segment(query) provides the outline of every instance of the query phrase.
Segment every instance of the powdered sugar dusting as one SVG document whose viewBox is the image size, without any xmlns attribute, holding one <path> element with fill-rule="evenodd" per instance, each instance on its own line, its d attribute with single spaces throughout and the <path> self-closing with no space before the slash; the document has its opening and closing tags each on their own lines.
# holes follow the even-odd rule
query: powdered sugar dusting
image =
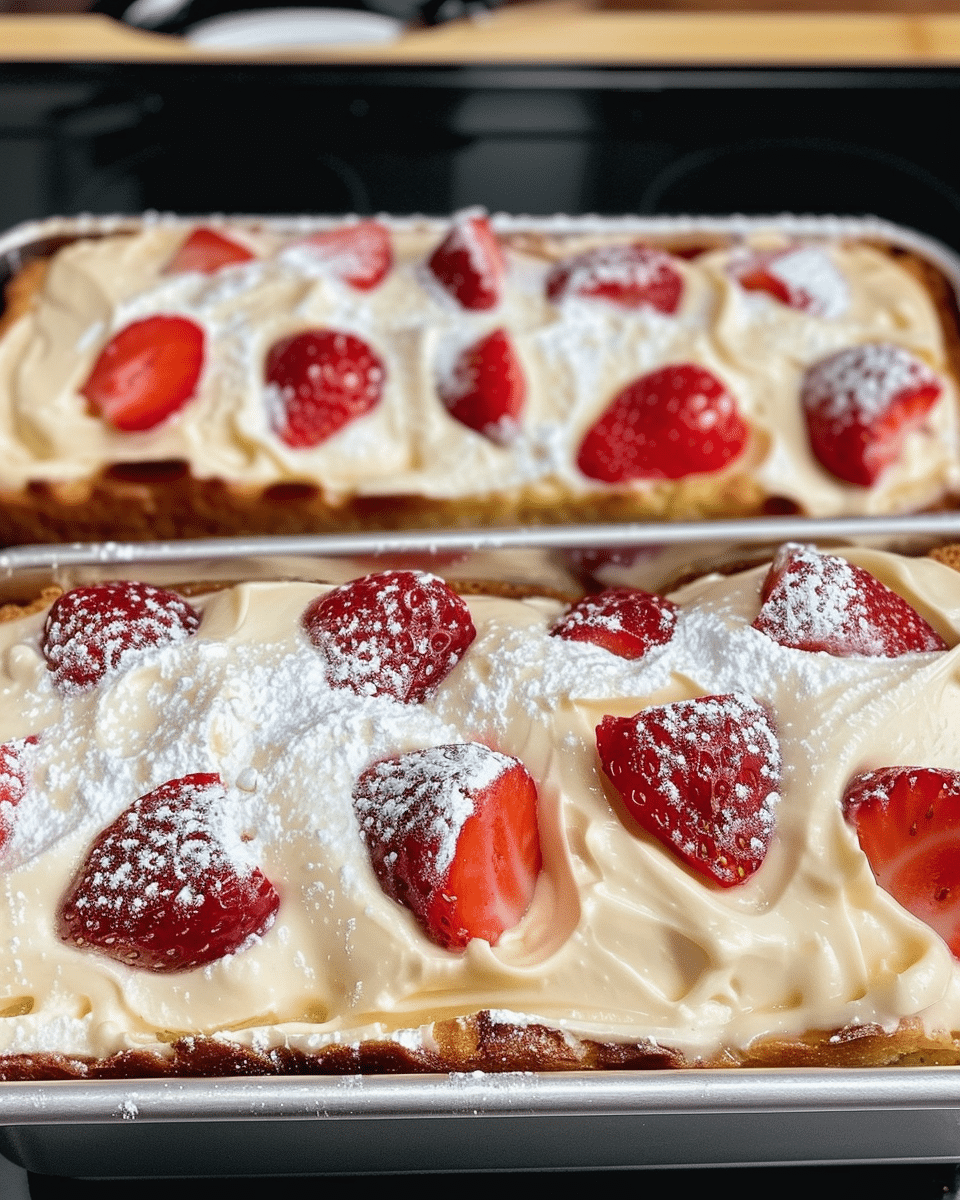
<svg viewBox="0 0 960 1200">
<path fill-rule="evenodd" d="M 918 388 L 939 387 L 938 379 L 927 366 L 901 347 L 890 343 L 867 343 L 838 353 L 810 367 L 804 381 L 801 398 L 805 409 L 833 422 L 853 422 L 869 426 L 886 412 L 901 394 Z"/>
</svg>

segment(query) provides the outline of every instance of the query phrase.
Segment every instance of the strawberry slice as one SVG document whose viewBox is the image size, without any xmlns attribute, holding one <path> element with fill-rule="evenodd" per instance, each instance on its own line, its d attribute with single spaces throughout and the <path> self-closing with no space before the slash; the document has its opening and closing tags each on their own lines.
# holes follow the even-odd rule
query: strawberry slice
<svg viewBox="0 0 960 1200">
<path fill-rule="evenodd" d="M 380 284 L 389 272 L 393 261 L 392 245 L 389 231 L 380 221 L 364 220 L 351 225 L 314 234 L 296 244 L 308 249 L 313 257 L 324 264 L 333 275 L 356 290 L 365 291 L 371 290 Z"/>
<path fill-rule="evenodd" d="M 521 364 L 510 339 L 504 330 L 498 329 L 464 350 L 457 360 L 449 378 L 441 381 L 438 389 L 441 400 L 455 419 L 499 444 L 506 444 L 516 434 L 526 393 L 526 382 Z"/>
<path fill-rule="evenodd" d="M 934 768 L 890 767 L 857 775 L 849 782 L 842 802 L 845 817 L 854 827 L 878 884 L 904 908 L 934 929 L 947 943 L 954 956 L 960 958 L 960 771 Z"/>
<path fill-rule="evenodd" d="M 369 412 L 380 402 L 386 375 L 382 361 L 368 344 L 352 334 L 334 330 L 310 329 L 278 341 L 269 350 L 264 367 L 271 426 L 282 441 L 293 449 L 311 448 L 328 439 L 348 424 Z"/>
<path fill-rule="evenodd" d="M 60 937 L 81 949 L 91 947 L 123 963 L 156 972 L 179 972 L 203 966 L 240 951 L 252 937 L 262 935 L 272 923 L 280 903 L 277 891 L 261 871 L 228 851 L 223 837 L 238 845 L 240 837 L 228 828 L 226 792 L 219 774 L 193 774 L 170 780 L 137 800 L 97 837 L 60 907 Z"/>
<path fill-rule="evenodd" d="M 325 660 L 327 682 L 333 687 L 342 687 L 364 696 L 391 696 L 402 703 L 421 703 L 431 698 L 477 635 L 467 605 L 442 579 L 426 573 L 404 569 L 371 574 L 340 586 L 311 602 L 302 618 L 308 636 Z"/>
<path fill-rule="evenodd" d="M 900 457 L 907 433 L 920 426 L 941 394 L 942 386 L 935 374 L 922 362 L 901 347 L 888 343 L 868 343 L 838 352 L 810 367 L 802 380 L 800 398 L 813 454 L 825 469 L 843 481 L 867 488 Z"/>
<path fill-rule="evenodd" d="M 821 554 L 813 548 L 787 544 L 778 551 L 767 574 L 761 593 L 762 606 L 752 626 L 785 647 L 809 651 L 821 651 L 840 657 L 859 655 L 891 658 L 913 652 L 947 650 L 946 642 L 906 600 L 863 569 L 838 556 Z"/>
<path fill-rule="evenodd" d="M 225 267 L 252 261 L 255 256 L 248 248 L 216 231 L 207 227 L 198 227 L 192 231 L 182 244 L 166 267 L 166 273 L 171 274 L 194 272 L 205 274 L 213 274 Z"/>
<path fill-rule="evenodd" d="M 65 693 L 87 690 L 100 681 L 107 673 L 118 669 L 146 648 L 182 641 L 195 632 L 200 622 L 199 613 L 183 599 L 169 590 L 134 581 L 118 581 L 72 589 L 59 597 L 49 610 L 41 640 L 41 647 L 56 686 Z"/>
<path fill-rule="evenodd" d="M 748 428 L 737 409 L 735 401 L 720 380 L 704 368 L 690 363 L 667 366 L 640 377 L 622 389 L 585 435 L 577 455 L 577 465 L 585 476 L 607 483 L 622 483 L 640 479 L 678 479 L 690 474 L 720 471 L 743 452 L 748 440 Z"/>
<path fill-rule="evenodd" d="M 622 658 L 633 660 L 643 657 L 651 647 L 669 642 L 675 629 L 678 608 L 672 601 L 636 588 L 614 587 L 578 600 L 553 626 L 550 635 L 567 640 L 593 643 Z"/>
<path fill-rule="evenodd" d="M 204 334 L 200 326 L 187 318 L 171 315 L 155 315 L 132 323 L 115 334 L 100 353 L 89 376 L 79 391 L 88 401 L 92 414 L 102 418 L 122 432 L 152 430 L 182 408 L 195 394 L 204 361 Z"/>
<path fill-rule="evenodd" d="M 26 793 L 30 779 L 29 752 L 26 747 L 37 745 L 38 740 L 36 735 L 9 741 L 0 745 L 0 852 L 1 854 L 13 830 L 14 810 Z"/>
<path fill-rule="evenodd" d="M 784 306 L 822 318 L 840 317 L 849 306 L 849 291 L 846 281 L 824 248 L 816 246 L 794 246 L 787 249 L 765 251 L 745 249 L 732 257 L 730 272 L 744 290 L 765 292 Z"/>
<path fill-rule="evenodd" d="M 629 718 L 605 716 L 595 732 L 601 764 L 633 818 L 688 865 L 725 888 L 741 883 L 758 869 L 766 856 L 774 831 L 774 807 L 780 796 L 781 755 L 775 730 L 765 709 L 745 694 L 714 695 L 647 709 Z"/>
<path fill-rule="evenodd" d="M 546 291 L 549 300 L 557 305 L 570 296 L 604 300 L 626 309 L 650 308 L 665 315 L 672 315 L 678 310 L 683 290 L 683 280 L 670 255 L 660 250 L 640 244 L 627 244 L 598 247 L 555 266 L 547 276 Z"/>
<path fill-rule="evenodd" d="M 503 932 L 516 926 L 530 905 L 542 863 L 538 823 L 536 785 L 521 762 L 476 743 L 440 746 L 387 759 L 365 770 L 357 781 L 352 800 L 374 871 L 385 893 L 412 912 L 428 938 L 446 950 L 461 950 L 475 937 L 495 945 Z"/>
<path fill-rule="evenodd" d="M 458 301 L 461 306 L 470 310 L 487 310 L 496 306 L 501 298 L 506 267 L 502 250 L 486 215 L 481 213 L 466 213 L 456 219 L 444 241 L 436 248 L 428 261 L 427 267 L 445 290 Z"/>
</svg>

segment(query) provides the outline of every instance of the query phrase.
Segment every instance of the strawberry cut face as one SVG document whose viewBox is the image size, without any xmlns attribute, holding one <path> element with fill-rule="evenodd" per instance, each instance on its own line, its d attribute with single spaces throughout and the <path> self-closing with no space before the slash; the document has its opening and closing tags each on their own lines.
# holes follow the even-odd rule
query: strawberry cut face
<svg viewBox="0 0 960 1200">
<path fill-rule="evenodd" d="M 498 329 L 467 348 L 459 357 L 449 378 L 441 380 L 438 391 L 442 401 L 452 416 L 466 426 L 500 444 L 508 443 L 516 434 L 526 394 L 526 381 L 520 361 L 509 337 L 502 329 Z"/>
<path fill-rule="evenodd" d="M 356 290 L 367 291 L 374 289 L 385 279 L 391 268 L 393 257 L 389 230 L 380 221 L 364 220 L 351 225 L 314 234 L 299 243 L 328 268 L 335 277 Z"/>
<path fill-rule="evenodd" d="M 637 379 L 621 390 L 585 435 L 578 452 L 577 465 L 585 476 L 613 485 L 643 479 L 676 479 L 698 473 L 711 473 L 722 469 L 744 452 L 749 432 L 732 396 L 716 376 L 696 364 L 678 364 L 661 368 Z"/>
<path fill-rule="evenodd" d="M 227 852 L 220 833 L 225 821 L 226 792 L 218 774 L 194 774 L 171 780 L 136 801 L 98 836 L 61 904 L 60 937 L 81 949 L 92 948 L 130 966 L 163 973 L 195 969 L 241 950 L 252 937 L 262 935 L 272 924 L 280 903 L 277 891 L 258 868 L 241 862 Z"/>
<path fill-rule="evenodd" d="M 846 281 L 825 249 L 817 246 L 794 246 L 787 249 L 774 251 L 746 250 L 733 256 L 730 271 L 743 290 L 765 292 L 784 306 L 822 318 L 834 318 L 843 315 L 849 304 L 849 291 Z"/>
<path fill-rule="evenodd" d="M 547 297 L 553 304 L 559 304 L 569 297 L 599 299 L 626 309 L 650 309 L 665 315 L 676 314 L 683 292 L 683 278 L 670 256 L 661 250 L 639 244 L 598 247 L 559 264 L 550 271 L 546 284 Z"/>
<path fill-rule="evenodd" d="M 171 260 L 166 269 L 167 274 L 194 272 L 205 274 L 213 274 L 225 267 L 252 261 L 255 256 L 251 250 L 221 233 L 207 227 L 198 227 L 189 234 Z"/>
<path fill-rule="evenodd" d="M 265 365 L 265 380 L 268 387 L 268 407 L 272 427 L 280 440 L 293 449 L 307 449 L 317 446 L 378 405 L 381 399 L 386 374 L 382 361 L 368 344 L 352 334 L 328 329 L 311 329 L 280 340 L 269 349 Z"/>
<path fill-rule="evenodd" d="M 521 762 L 478 743 L 441 746 L 405 754 L 373 765 L 358 778 L 352 801 L 373 868 L 385 893 L 411 911 L 428 939 L 445 949 L 459 952 L 475 937 L 495 945 L 503 933 L 517 925 L 531 903 L 542 863 L 537 815 L 537 789 Z"/>
<path fill-rule="evenodd" d="M 633 660 L 643 657 L 651 647 L 669 642 L 676 626 L 677 606 L 670 600 L 635 588 L 615 587 L 577 601 L 551 628 L 551 635 L 567 640 L 593 643 L 622 658 Z"/>
<path fill-rule="evenodd" d="M 908 602 L 869 573 L 838 556 L 822 554 L 812 548 L 786 544 L 774 558 L 762 588 L 762 606 L 752 626 L 781 645 L 805 651 L 822 651 L 841 658 L 856 655 L 891 658 L 913 652 L 927 652 L 948 649 L 945 641 Z"/>
<path fill-rule="evenodd" d="M 903 767 L 890 767 L 857 775 L 849 782 L 843 800 L 844 816 L 854 828 L 879 886 L 896 899 L 900 905 L 930 926 L 945 940 L 955 958 L 960 958 L 960 772 L 946 769 Z"/>
<path fill-rule="evenodd" d="M 908 432 L 921 426 L 941 394 L 941 382 L 926 365 L 901 347 L 889 343 L 870 343 L 840 351 L 810 367 L 801 384 L 801 402 L 813 455 L 828 472 L 848 483 L 868 487 L 900 458 Z"/>
<path fill-rule="evenodd" d="M 27 792 L 31 778 L 30 747 L 35 746 L 39 740 L 35 736 L 10 740 L 0 746 L 0 854 L 1 856 L 13 830 L 16 808 Z"/>
<path fill-rule="evenodd" d="M 343 585 L 314 600 L 304 613 L 303 624 L 309 638 L 324 659 L 327 680 L 331 687 L 344 687 L 361 696 L 390 696 L 403 703 L 421 703 L 432 697 L 477 636 L 469 610 L 463 600 L 440 578 L 421 572 L 399 570 L 372 574 Z"/>
<path fill-rule="evenodd" d="M 88 400 L 91 412 L 122 432 L 146 431 L 155 428 L 177 412 L 195 395 L 203 366 L 205 341 L 203 330 L 190 319 L 172 315 L 156 315 L 132 323 L 114 335 L 101 352 L 79 393 Z"/>
<path fill-rule="evenodd" d="M 446 237 L 428 259 L 427 268 L 441 285 L 463 308 L 474 311 L 482 311 L 494 308 L 501 299 L 506 268 L 502 248 L 485 214 L 472 213 L 464 215 L 456 219 Z"/>
<path fill-rule="evenodd" d="M 107 673 L 118 669 L 146 648 L 182 641 L 196 631 L 200 622 L 199 614 L 183 598 L 168 590 L 133 581 L 119 581 L 72 589 L 59 597 L 49 610 L 41 640 L 41 648 L 56 687 L 66 693 L 84 691 L 96 685 Z"/>
<path fill-rule="evenodd" d="M 629 718 L 605 716 L 595 732 L 602 767 L 637 823 L 695 871 L 726 888 L 741 884 L 758 870 L 767 854 L 775 829 L 774 809 L 779 797 L 782 766 L 778 738 L 765 708 L 741 693 L 705 697 L 647 709 Z"/>
</svg>

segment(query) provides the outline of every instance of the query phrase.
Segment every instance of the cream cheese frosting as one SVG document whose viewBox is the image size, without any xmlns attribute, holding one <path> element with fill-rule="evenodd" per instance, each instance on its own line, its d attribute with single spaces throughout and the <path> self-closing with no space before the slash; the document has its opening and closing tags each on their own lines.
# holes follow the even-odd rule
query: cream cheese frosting
<svg viewBox="0 0 960 1200">
<path fill-rule="evenodd" d="M 0 1054 L 54 1052 L 103 1058 L 126 1048 L 159 1049 L 178 1036 L 216 1033 L 250 1046 L 288 1046 L 307 1051 L 369 1039 L 417 1039 L 434 1021 L 487 1009 L 515 1025 L 535 1020 L 572 1036 L 610 1042 L 647 1040 L 708 1060 L 766 1037 L 875 1025 L 889 1032 L 913 1017 L 932 1035 L 960 1026 L 960 970 L 944 941 L 878 887 L 839 802 L 855 773 L 895 764 L 960 768 L 960 575 L 936 562 L 863 550 L 848 556 L 906 597 L 954 649 L 892 658 L 846 658 L 783 648 L 753 627 L 764 568 L 731 577 L 707 576 L 672 596 L 679 606 L 674 636 L 635 662 L 548 633 L 563 606 L 553 600 L 466 599 L 478 636 L 431 700 L 415 705 L 330 687 L 300 619 L 322 588 L 310 583 L 245 583 L 195 600 L 202 619 L 196 636 L 129 656 L 94 688 L 65 696 L 56 690 L 40 650 L 43 612 L 0 625 L 0 740 L 35 736 L 32 784 L 17 807 L 0 868 Z M 358 775 L 388 756 L 457 742 L 480 742 L 521 761 L 537 784 L 543 867 L 529 911 L 494 947 L 475 938 L 461 954 L 440 949 L 377 884 L 350 799 Z M 219 772 L 244 849 L 281 895 L 275 923 L 243 948 L 201 968 L 158 975 L 60 940 L 57 915 L 69 882 L 96 836 L 136 799 L 168 780 L 199 772 Z M 598 766 L 594 729 L 605 714 L 627 716 L 654 705 L 732 691 L 750 696 L 770 712 L 783 756 L 783 781 L 769 850 L 760 868 L 739 886 L 722 890 L 688 867 L 635 824 Z"/>
<path fill-rule="evenodd" d="M 776 232 L 673 263 L 684 283 L 678 311 L 671 315 L 571 295 L 554 305 L 544 289 L 559 252 L 554 238 L 549 254 L 528 238 L 505 239 L 507 269 L 503 297 L 491 311 L 469 312 L 445 293 L 424 265 L 448 227 L 442 222 L 398 223 L 391 231 L 394 265 L 380 285 L 366 292 L 351 288 L 295 238 L 264 225 L 223 225 L 258 256 L 209 275 L 163 273 L 191 226 L 160 220 L 137 231 L 77 241 L 55 255 L 39 303 L 0 340 L 0 486 L 17 490 L 32 481 L 80 482 L 113 463 L 175 459 L 186 461 L 195 477 L 258 487 L 313 480 L 331 502 L 356 496 L 409 495 L 443 500 L 527 490 L 583 495 L 611 488 L 581 474 L 575 459 L 584 435 L 619 390 L 639 376 L 671 363 L 691 362 L 710 370 L 730 392 L 752 432 L 746 450 L 725 473 L 751 472 L 769 495 L 787 498 L 811 516 L 894 512 L 923 507 L 960 487 L 960 442 L 955 385 L 949 374 L 939 313 L 921 284 L 882 250 L 854 241 L 813 241 L 784 257 L 786 274 L 832 284 L 819 311 L 800 311 L 738 284 L 734 267 L 743 251 L 789 250 L 792 243 Z M 810 451 L 797 394 L 807 367 L 846 346 L 890 341 L 921 358 L 944 382 L 943 394 L 924 424 L 909 434 L 898 461 L 869 489 L 846 484 L 826 472 Z M 271 427 L 263 364 L 271 344 L 310 326 L 342 330 L 365 340 L 385 365 L 383 400 L 373 409 L 312 449 L 285 446 Z M 121 433 L 90 412 L 80 391 L 106 341 L 131 322 L 159 313 L 185 316 L 204 329 L 207 356 L 196 395 L 174 417 L 147 432 Z M 454 420 L 438 397 L 438 386 L 465 348 L 499 327 L 508 330 L 528 384 L 518 435 L 500 445 Z M 611 240 L 597 233 L 569 239 L 571 254 Z M 652 484 L 640 481 L 618 487 L 642 491 Z"/>
</svg>

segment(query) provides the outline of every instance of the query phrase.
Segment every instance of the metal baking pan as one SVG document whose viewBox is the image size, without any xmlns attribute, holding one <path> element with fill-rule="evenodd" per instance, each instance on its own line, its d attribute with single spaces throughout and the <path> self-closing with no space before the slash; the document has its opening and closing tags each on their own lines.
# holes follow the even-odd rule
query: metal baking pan
<svg viewBox="0 0 960 1200">
<path fill-rule="evenodd" d="M 960 1067 L 888 1069 L 800 1069 L 315 1077 L 16 1082 L 0 1083 L 0 1154 L 36 1173 L 84 1177 L 185 1176 L 424 1170 L 478 1170 L 868 1162 L 952 1162 L 960 1159 Z M 415 535 L 24 547 L 0 555 L 0 592 L 19 597 L 52 578 L 63 584 L 133 575 L 156 580 L 253 577 L 338 577 L 369 564 L 437 560 L 437 571 L 460 576 L 476 567 L 544 581 L 544 562 L 566 571 L 572 551 L 641 546 L 653 577 L 673 575 L 681 558 L 694 568 L 752 555 L 782 540 L 865 543 L 915 550 L 960 538 L 960 514 L 937 514 L 920 517 L 822 522 L 780 519 L 662 527 L 636 526 Z"/>
</svg>

